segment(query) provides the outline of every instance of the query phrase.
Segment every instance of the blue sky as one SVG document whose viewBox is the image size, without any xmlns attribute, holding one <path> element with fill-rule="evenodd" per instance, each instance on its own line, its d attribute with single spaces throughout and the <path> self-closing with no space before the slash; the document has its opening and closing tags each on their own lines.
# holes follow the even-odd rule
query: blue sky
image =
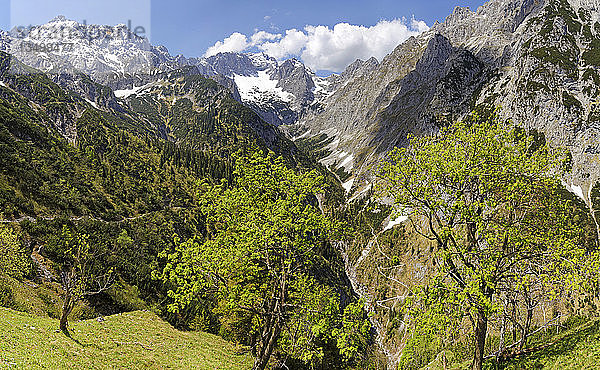
<svg viewBox="0 0 600 370">
<path fill-rule="evenodd" d="M 133 26 L 141 25 L 148 29 L 152 43 L 165 45 L 172 54 L 183 54 L 187 56 L 202 56 L 215 42 L 225 39 L 235 32 L 251 37 L 258 29 L 283 36 L 288 29 L 305 30 L 306 25 L 334 27 L 337 23 L 348 23 L 352 25 L 372 26 L 383 20 L 391 20 L 403 18 L 421 20 L 430 26 L 437 20 L 442 21 L 457 5 L 470 7 L 474 9 L 483 4 L 484 0 L 439 0 L 417 1 L 389 0 L 354 0 L 336 1 L 314 0 L 284 1 L 259 0 L 251 1 L 134 0 L 0 0 L 0 24 L 4 30 L 11 26 L 11 7 L 13 24 L 27 25 L 23 22 L 37 23 L 49 20 L 59 13 L 80 22 L 112 24 L 126 23 L 128 19 L 133 19 Z"/>
</svg>

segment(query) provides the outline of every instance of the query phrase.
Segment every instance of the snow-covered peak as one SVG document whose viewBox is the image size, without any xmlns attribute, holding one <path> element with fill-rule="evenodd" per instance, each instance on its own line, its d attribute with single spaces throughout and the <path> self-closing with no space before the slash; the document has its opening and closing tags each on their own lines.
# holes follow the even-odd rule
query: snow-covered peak
<svg viewBox="0 0 600 370">
<path fill-rule="evenodd" d="M 271 68 L 275 68 L 279 65 L 276 59 L 262 52 L 260 53 L 253 53 L 247 54 L 251 61 L 252 61 L 253 65 L 262 70 Z"/>
<path fill-rule="evenodd" d="M 245 102 L 267 121 L 276 125 L 295 123 L 310 110 L 320 110 L 323 102 L 339 84 L 334 83 L 334 78 L 319 78 L 298 59 L 279 61 L 265 53 L 244 53 L 224 52 L 205 58 L 187 58 L 181 55 L 173 57 L 164 46 L 152 46 L 146 38 L 138 37 L 123 24 L 112 26 L 82 24 L 61 15 L 45 24 L 26 28 L 14 29 L 10 32 L 0 32 L 0 50 L 8 52 L 25 64 L 44 71 L 57 74 L 73 74 L 80 72 L 87 74 L 95 81 L 113 88 L 118 97 L 141 93 L 139 86 L 153 80 L 152 76 L 158 72 L 166 72 L 185 67 L 194 66 L 196 72 L 212 78 L 232 90 L 233 96 Z"/>
<path fill-rule="evenodd" d="M 64 15 L 59 15 L 57 16 L 48 22 L 49 23 L 58 23 L 70 21 L 72 20 L 68 20 Z"/>
<path fill-rule="evenodd" d="M 82 72 L 88 74 L 96 81 L 107 84 L 118 75 L 149 73 L 156 69 L 166 69 L 175 63 L 165 47 L 153 47 L 146 38 L 140 37 L 129 30 L 126 25 L 111 26 L 82 24 L 60 15 L 46 24 L 22 28 L 15 28 L 8 33 L 4 33 L 0 39 L 0 50 L 8 52 L 24 63 L 40 70 L 53 73 L 67 73 Z"/>
</svg>

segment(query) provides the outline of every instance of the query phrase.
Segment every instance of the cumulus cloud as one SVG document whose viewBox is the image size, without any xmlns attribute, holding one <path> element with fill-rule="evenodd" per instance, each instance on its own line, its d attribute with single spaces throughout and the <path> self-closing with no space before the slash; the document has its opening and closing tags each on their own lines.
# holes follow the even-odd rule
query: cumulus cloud
<svg viewBox="0 0 600 370">
<path fill-rule="evenodd" d="M 285 31 L 285 36 L 279 38 L 275 41 L 258 44 L 258 48 L 273 57 L 280 60 L 292 56 L 300 56 L 301 52 L 307 45 L 309 41 L 309 36 L 303 32 L 296 29 L 291 29 Z"/>
<path fill-rule="evenodd" d="M 310 67 L 317 70 L 325 70 L 340 71 L 355 60 L 359 58 L 364 60 L 373 56 L 380 60 L 389 53 L 399 44 L 410 37 L 428 29 L 424 22 L 413 21 L 408 26 L 404 20 L 397 19 L 392 21 L 382 21 L 371 27 L 358 26 L 345 23 L 336 24 L 332 29 L 322 26 L 307 26 L 305 30 L 308 36 L 308 41 L 301 54 L 302 61 Z"/>
<path fill-rule="evenodd" d="M 204 56 L 207 57 L 220 53 L 225 52 L 240 52 L 245 50 L 249 47 L 247 37 L 239 32 L 235 32 L 226 38 L 222 41 L 218 41 L 212 46 L 208 48 Z"/>
<path fill-rule="evenodd" d="M 282 38 L 281 34 L 275 34 L 264 31 L 255 31 L 255 33 L 249 37 L 238 32 L 233 33 L 222 41 L 218 41 L 212 46 L 208 48 L 203 57 L 209 57 L 218 53 L 231 52 L 241 52 L 255 46 L 259 46 L 266 43 L 271 43 Z"/>
<path fill-rule="evenodd" d="M 281 39 L 281 35 L 277 34 L 270 33 L 265 31 L 256 31 L 250 38 L 250 44 L 247 46 L 249 47 L 261 44 L 268 41 L 272 41 Z"/>
<path fill-rule="evenodd" d="M 333 27 L 308 25 L 302 30 L 292 29 L 286 30 L 284 34 L 276 34 L 263 31 L 257 31 L 249 38 L 237 32 L 222 41 L 218 42 L 207 50 L 205 57 L 224 51 L 244 51 L 252 48 L 260 50 L 280 60 L 292 57 L 298 57 L 309 67 L 314 70 L 327 70 L 339 72 L 355 60 L 359 58 L 365 60 L 373 56 L 380 60 L 389 53 L 399 44 L 407 39 L 429 29 L 423 21 L 400 19 L 395 19 L 390 21 L 383 20 L 374 25 L 369 27 L 344 23 L 338 23 Z"/>
</svg>

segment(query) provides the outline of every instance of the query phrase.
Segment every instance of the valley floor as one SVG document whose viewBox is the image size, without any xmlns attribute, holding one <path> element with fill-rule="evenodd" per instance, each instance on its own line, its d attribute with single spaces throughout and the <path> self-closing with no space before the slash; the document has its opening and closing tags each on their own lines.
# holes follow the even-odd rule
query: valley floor
<svg viewBox="0 0 600 370">
<path fill-rule="evenodd" d="M 96 319 L 72 323 L 71 338 L 56 330 L 58 326 L 57 320 L 40 317 L 0 307 L 0 369 L 33 369 L 40 368 L 73 369 L 96 369 L 117 368 L 138 369 L 155 368 L 234 369 L 246 369 L 252 367 L 252 358 L 248 355 L 240 354 L 233 345 L 214 335 L 198 332 L 182 332 L 175 329 L 154 314 L 146 311 L 137 311 L 110 316 L 100 320 Z"/>
</svg>

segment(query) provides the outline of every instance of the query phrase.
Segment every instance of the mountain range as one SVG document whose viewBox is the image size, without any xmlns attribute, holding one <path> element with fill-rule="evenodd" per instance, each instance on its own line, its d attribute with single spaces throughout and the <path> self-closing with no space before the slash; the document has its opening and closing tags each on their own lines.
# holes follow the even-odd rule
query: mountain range
<svg viewBox="0 0 600 370">
<path fill-rule="evenodd" d="M 114 26 L 83 25 L 59 16 L 49 23 L 24 30 L 0 31 L 0 46 L 3 61 L 0 92 L 2 99 L 21 104 L 23 111 L 44 121 L 70 143 L 94 139 L 94 135 L 80 121 L 86 110 L 120 123 L 119 128 L 140 134 L 148 134 L 223 159 L 244 141 L 272 149 L 298 163 L 310 163 L 301 150 L 330 169 L 346 190 L 348 202 L 368 194 L 373 182 L 372 169 L 393 147 L 406 145 L 409 135 L 427 135 L 474 110 L 498 109 L 503 118 L 544 137 L 549 144 L 570 150 L 571 170 L 564 180 L 565 187 L 584 202 L 599 224 L 600 212 L 600 0 L 491 0 L 475 11 L 458 7 L 441 23 L 397 46 L 384 60 L 357 60 L 340 73 L 321 78 L 295 58 L 279 61 L 263 53 L 222 53 L 205 58 L 171 56 L 165 47 L 151 45 L 146 39 L 135 36 L 124 25 Z M 377 259 L 369 243 L 357 251 L 344 251 L 359 257 L 345 261 L 355 289 L 368 300 L 374 312 L 377 286 L 365 268 Z M 38 193 L 30 203 L 15 200 L 9 214 L 16 216 L 40 209 L 44 197 Z M 397 343 L 392 339 L 379 343 L 392 362 L 398 359 Z M 24 194 L 15 173 L 4 179 L 15 195 Z M 113 207 L 134 207 L 126 198 L 105 201 Z M 374 319 L 379 332 L 387 331 L 385 314 Z M 41 75 L 36 81 L 44 90 L 21 76 Z M 380 228 L 389 230 L 395 221 L 387 218 Z M 103 131 L 109 131 L 101 118 L 97 118 Z M 151 208 L 160 202 L 156 200 L 145 205 Z M 89 203 L 79 211 L 94 209 Z"/>
</svg>

